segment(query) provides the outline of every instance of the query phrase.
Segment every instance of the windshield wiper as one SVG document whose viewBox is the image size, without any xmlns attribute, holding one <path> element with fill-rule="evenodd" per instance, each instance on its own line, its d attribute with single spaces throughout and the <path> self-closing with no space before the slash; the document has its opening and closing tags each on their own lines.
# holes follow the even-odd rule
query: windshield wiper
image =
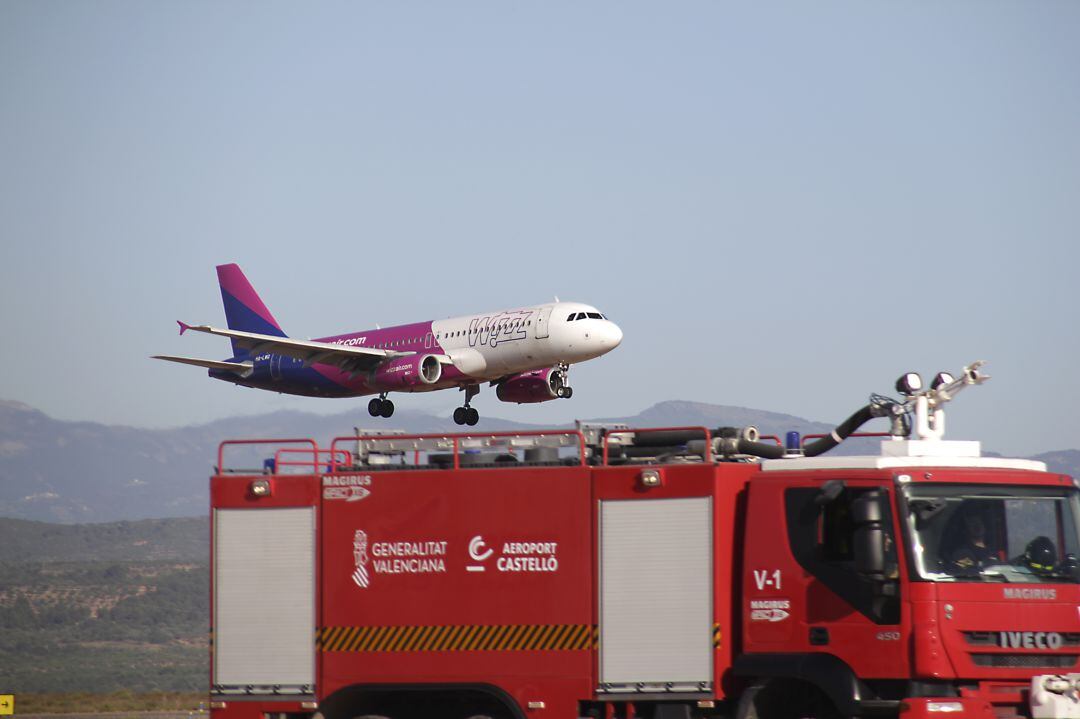
<svg viewBox="0 0 1080 719">
<path fill-rule="evenodd" d="M 1063 573 L 1056 573 L 1042 574 L 1041 576 L 1048 578 L 1064 580 L 1075 583 L 1080 582 L 1080 579 L 1075 574 Z"/>
</svg>

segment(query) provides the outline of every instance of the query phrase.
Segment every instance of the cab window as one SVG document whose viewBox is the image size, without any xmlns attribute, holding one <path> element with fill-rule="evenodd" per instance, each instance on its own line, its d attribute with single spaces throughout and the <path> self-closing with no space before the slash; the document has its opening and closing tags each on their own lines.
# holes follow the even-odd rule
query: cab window
<svg viewBox="0 0 1080 719">
<path fill-rule="evenodd" d="M 853 508 L 857 499 L 871 492 L 879 493 L 884 517 L 886 577 L 896 579 L 898 563 L 889 498 L 886 493 L 875 487 L 846 487 L 830 499 L 825 498 L 820 487 L 801 487 L 785 490 L 785 509 L 790 550 L 798 563 L 824 586 L 850 606 L 877 624 L 895 624 L 899 622 L 899 596 L 883 594 L 856 572 L 853 539 L 856 527 L 853 517 Z"/>
</svg>

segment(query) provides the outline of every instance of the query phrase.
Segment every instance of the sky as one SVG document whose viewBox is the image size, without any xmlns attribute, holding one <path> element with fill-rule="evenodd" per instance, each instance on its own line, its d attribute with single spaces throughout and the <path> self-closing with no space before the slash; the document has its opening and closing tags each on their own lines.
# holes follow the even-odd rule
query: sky
<svg viewBox="0 0 1080 719">
<path fill-rule="evenodd" d="M 949 405 L 948 438 L 982 440 L 988 449 L 1022 455 L 1080 446 L 1077 309 L 1080 226 L 1080 3 L 1072 2 L 304 2 L 6 0 L 0 7 L 0 397 L 23 402 L 58 418 L 144 427 L 172 427 L 284 408 L 340 413 L 367 400 L 295 398 L 213 382 L 201 370 L 148 359 L 156 353 L 226 358 L 227 340 L 178 332 L 175 320 L 224 325 L 214 265 L 237 261 L 289 335 L 304 338 L 562 299 L 593 303 L 620 325 L 626 337 L 617 351 L 571 369 L 574 399 L 530 406 L 501 404 L 487 387 L 473 403 L 483 415 L 540 423 L 629 415 L 669 398 L 741 406 L 838 423 L 909 370 L 928 376 L 985 358 L 992 379 Z M 397 407 L 449 414 L 461 398 L 453 391 L 397 397 Z"/>
</svg>

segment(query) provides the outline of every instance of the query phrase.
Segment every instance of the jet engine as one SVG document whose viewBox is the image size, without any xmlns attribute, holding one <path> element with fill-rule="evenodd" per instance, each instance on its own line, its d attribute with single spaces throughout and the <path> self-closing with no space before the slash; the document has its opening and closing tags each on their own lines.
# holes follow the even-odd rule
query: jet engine
<svg viewBox="0 0 1080 719">
<path fill-rule="evenodd" d="M 559 398 L 569 398 L 572 394 L 572 389 L 566 383 L 566 374 L 564 370 L 558 367 L 527 372 L 512 376 L 498 385 L 496 392 L 498 399 L 504 402 L 523 403 L 535 403 L 547 401 Z"/>
<path fill-rule="evenodd" d="M 418 386 L 435 384 L 441 378 L 442 366 L 438 359 L 435 355 L 416 355 L 398 358 L 385 363 L 374 370 L 371 377 L 371 383 L 375 388 L 390 391 L 397 391 L 406 390 Z"/>
</svg>

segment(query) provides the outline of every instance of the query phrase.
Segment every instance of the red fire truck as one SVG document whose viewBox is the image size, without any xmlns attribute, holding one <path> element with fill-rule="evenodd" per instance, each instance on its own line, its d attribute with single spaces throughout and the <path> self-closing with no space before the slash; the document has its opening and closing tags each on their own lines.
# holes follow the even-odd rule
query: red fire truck
<svg viewBox="0 0 1080 719">
<path fill-rule="evenodd" d="M 260 440 L 223 442 L 211 484 L 212 530 L 211 710 L 215 718 L 326 717 L 654 718 L 734 717 L 738 719 L 859 716 L 1080 717 L 1080 568 L 1080 490 L 1072 478 L 1048 472 L 1040 462 L 980 456 L 978 442 L 945 441 L 943 404 L 960 389 L 985 379 L 974 366 L 957 379 L 942 375 L 926 390 L 909 374 L 898 383 L 903 400 L 877 397 L 830 435 L 811 441 L 760 437 L 751 429 L 581 427 L 566 431 L 456 435 L 351 434 L 322 449 L 311 441 Z M 876 456 L 822 455 L 875 415 L 892 421 Z M 273 452 L 266 469 L 249 468 Z"/>
</svg>

